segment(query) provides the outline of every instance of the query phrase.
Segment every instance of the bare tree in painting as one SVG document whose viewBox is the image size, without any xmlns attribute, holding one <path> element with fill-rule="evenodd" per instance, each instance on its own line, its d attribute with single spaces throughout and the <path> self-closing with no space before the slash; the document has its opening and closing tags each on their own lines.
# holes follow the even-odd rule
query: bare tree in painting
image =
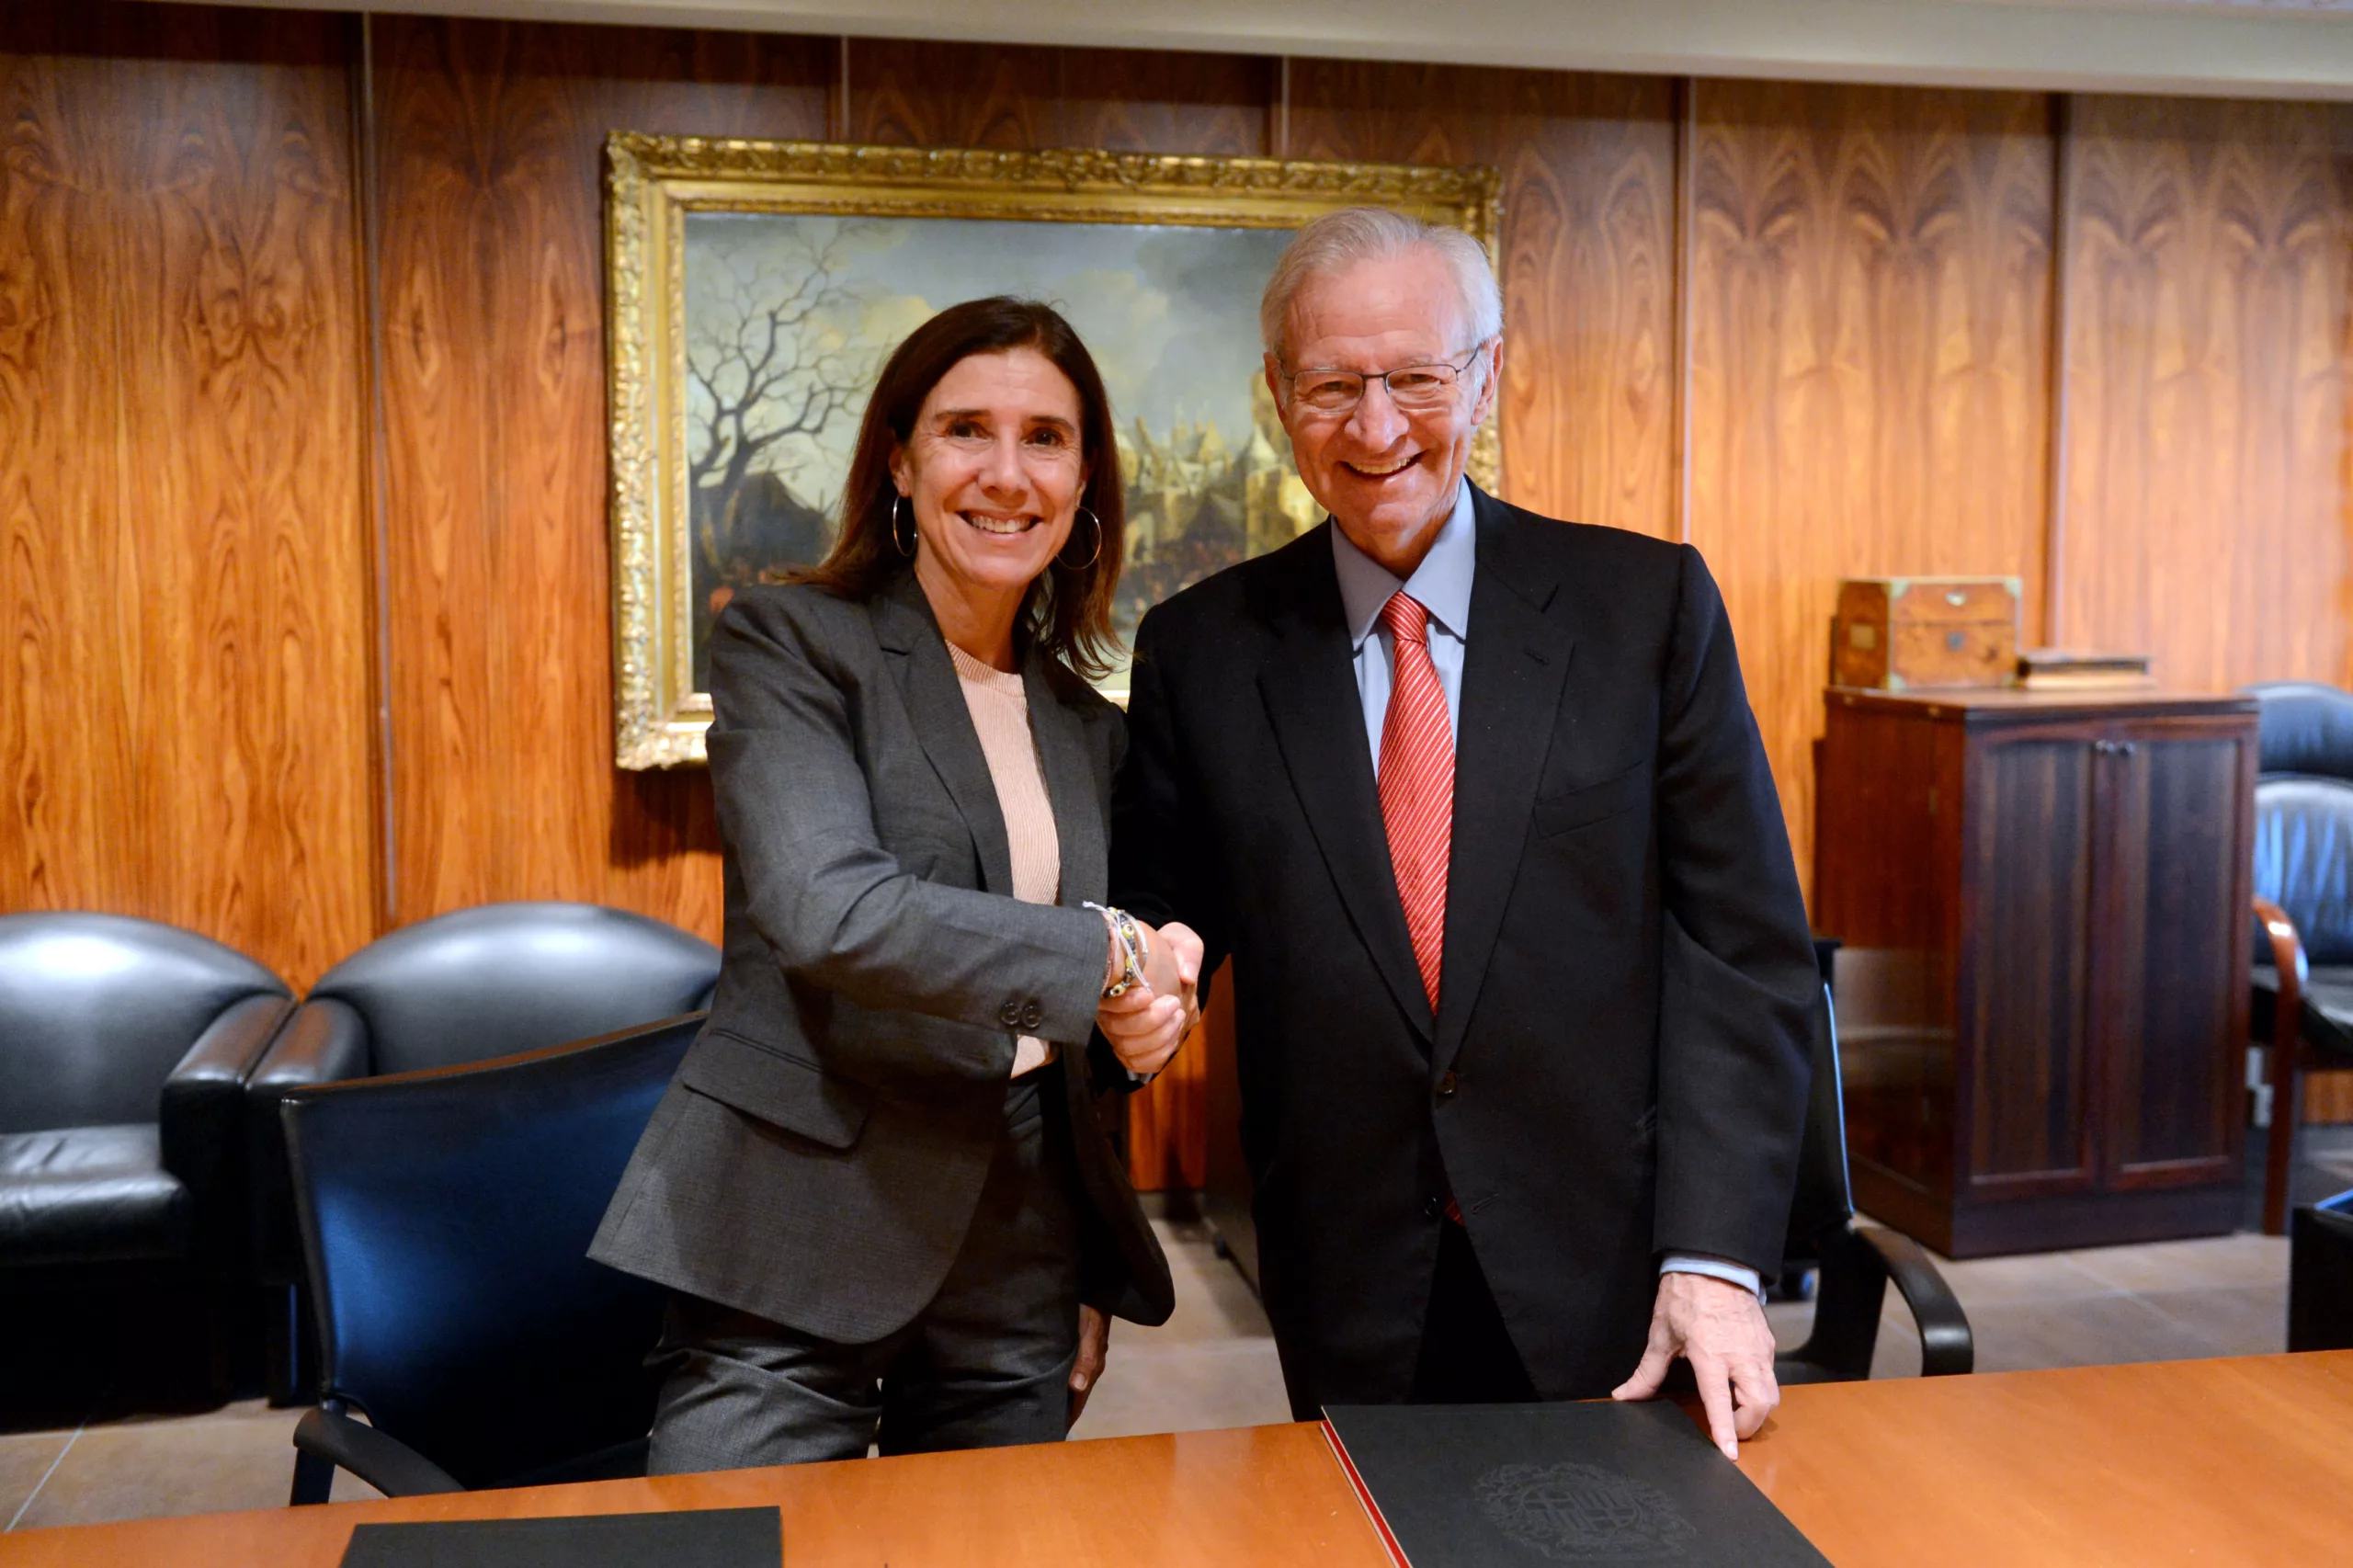
<svg viewBox="0 0 2353 1568">
<path fill-rule="evenodd" d="M 757 542 L 739 537 L 739 501 L 757 469 L 774 470 L 760 460 L 794 437 L 816 438 L 864 392 L 875 369 L 874 352 L 838 326 L 840 312 L 855 301 L 856 287 L 847 277 L 853 253 L 870 223 L 761 224 L 739 235 L 714 235 L 699 258 L 688 313 L 686 354 L 689 412 L 688 480 L 693 528 L 705 561 L 716 575 L 747 563 L 744 548 Z M 821 515 L 833 498 L 819 494 L 797 505 Z M 781 482 L 769 477 L 760 490 L 784 497 Z"/>
</svg>

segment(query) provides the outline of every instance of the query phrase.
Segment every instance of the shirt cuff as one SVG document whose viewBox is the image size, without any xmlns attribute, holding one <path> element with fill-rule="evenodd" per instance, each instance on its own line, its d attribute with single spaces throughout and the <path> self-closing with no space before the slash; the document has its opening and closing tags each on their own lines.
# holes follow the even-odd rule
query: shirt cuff
<svg viewBox="0 0 2353 1568">
<path fill-rule="evenodd" d="M 1762 1301 L 1764 1297 L 1760 1277 L 1756 1269 L 1721 1259 L 1692 1255 L 1674 1254 L 1665 1257 L 1658 1267 L 1661 1274 L 1675 1272 L 1697 1274 L 1723 1280 L 1739 1286 Z"/>
</svg>

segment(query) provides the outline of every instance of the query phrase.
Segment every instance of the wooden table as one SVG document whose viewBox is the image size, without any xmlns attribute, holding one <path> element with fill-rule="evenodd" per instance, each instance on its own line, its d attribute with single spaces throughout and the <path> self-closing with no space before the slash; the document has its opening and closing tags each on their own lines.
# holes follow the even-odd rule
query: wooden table
<svg viewBox="0 0 2353 1568">
<path fill-rule="evenodd" d="M 1836 1563 L 2009 1567 L 2037 1564 L 2342 1564 L 2353 1559 L 2353 1351 L 1794 1388 L 1767 1431 L 1744 1449 L 1742 1468 Z M 333 1566 L 358 1522 L 767 1505 L 781 1506 L 788 1568 L 1101 1564 L 1387 1568 L 1387 1560 L 1315 1426 L 1299 1425 L 509 1492 L 134 1522 L 0 1536 L 0 1563 Z"/>
</svg>

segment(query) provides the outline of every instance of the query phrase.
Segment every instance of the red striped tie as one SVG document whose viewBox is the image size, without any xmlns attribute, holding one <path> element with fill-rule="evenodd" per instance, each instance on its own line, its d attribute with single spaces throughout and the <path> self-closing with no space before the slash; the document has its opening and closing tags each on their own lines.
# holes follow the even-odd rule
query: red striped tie
<svg viewBox="0 0 2353 1568">
<path fill-rule="evenodd" d="M 1454 786 L 1454 748 L 1444 692 L 1427 646 L 1427 611 L 1401 590 L 1383 605 L 1381 619 L 1392 639 L 1392 681 L 1380 749 L 1379 796 L 1398 890 L 1421 978 L 1435 1015 L 1438 1000 Z"/>
</svg>

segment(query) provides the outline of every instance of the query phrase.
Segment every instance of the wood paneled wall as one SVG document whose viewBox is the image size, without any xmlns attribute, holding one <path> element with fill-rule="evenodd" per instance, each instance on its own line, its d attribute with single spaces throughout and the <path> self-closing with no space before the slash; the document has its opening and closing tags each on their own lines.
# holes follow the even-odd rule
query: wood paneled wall
<svg viewBox="0 0 2353 1568">
<path fill-rule="evenodd" d="M 365 387 L 348 62 L 355 28 L 338 17 L 84 5 L 0 9 L 0 643 L 7 653 L 0 685 L 0 909 L 98 908 L 194 927 L 259 956 L 298 986 L 374 934 L 379 875 L 369 725 L 372 598 L 363 506 Z"/>
<path fill-rule="evenodd" d="M 544 27 L 385 17 L 372 19 L 372 164 L 377 200 L 389 619 L 393 872 L 388 916 L 395 924 L 486 901 L 524 898 L 579 898 L 640 910 L 717 938 L 721 907 L 717 837 L 707 778 L 697 772 L 623 773 L 613 767 L 602 239 L 602 139 L 615 127 L 724 136 L 823 138 L 839 50 L 832 40 L 731 34 Z"/>
<path fill-rule="evenodd" d="M 707 779 L 611 768 L 599 143 L 608 129 L 1014 148 L 1062 145 L 1497 165 L 1505 177 L 1506 477 L 1512 497 L 1547 513 L 1693 540 L 1722 581 L 1802 868 L 1811 864 L 1811 766 L 1832 584 L 1859 573 L 2010 572 L 2026 582 L 2028 636 L 2151 650 L 2168 681 L 2203 688 L 2275 675 L 2353 676 L 2347 375 L 2353 373 L 2353 108 L 1706 81 L 1401 65 L 120 6 L 91 2 L 0 12 L 0 526 L 8 659 L 0 707 L 0 907 L 111 907 L 172 918 L 245 947 L 300 983 L 388 926 L 492 898 L 572 897 L 628 905 L 716 937 L 721 895 Z M 1199 1169 L 1199 1110 L 1181 1073 L 1139 1108 L 1139 1171 L 1178 1181 Z"/>
<path fill-rule="evenodd" d="M 1821 732 L 1828 628 L 1841 575 L 2001 573 L 2024 578 L 2026 626 L 2040 624 L 2046 526 L 2054 158 L 2049 100 L 2041 96 L 1707 81 L 1697 86 L 1689 150 L 1691 225 L 1688 271 L 1688 538 L 1705 555 L 1722 590 L 1802 868 L 1811 874 L 1813 784 L 1810 741 Z"/>
<path fill-rule="evenodd" d="M 2067 199 L 2069 325 L 2063 369 L 2065 408 L 2058 623 L 2069 641 L 2156 650 L 2164 679 L 2194 689 L 2224 689 L 2263 678 L 2346 679 L 2353 607 L 2348 550 L 2347 333 L 2353 304 L 2353 107 L 2090 98 L 2074 104 Z"/>
</svg>

